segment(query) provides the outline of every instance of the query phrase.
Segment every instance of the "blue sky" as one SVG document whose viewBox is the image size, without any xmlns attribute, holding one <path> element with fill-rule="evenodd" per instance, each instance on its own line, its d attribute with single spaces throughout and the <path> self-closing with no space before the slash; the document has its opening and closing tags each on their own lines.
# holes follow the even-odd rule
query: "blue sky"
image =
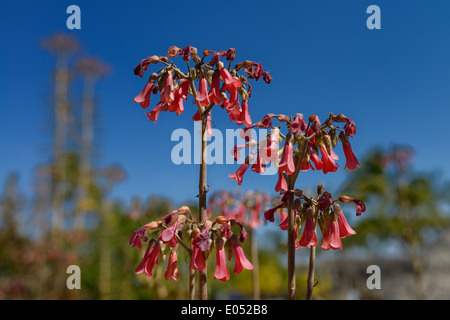
<svg viewBox="0 0 450 320">
<path fill-rule="evenodd" d="M 153 54 L 164 55 L 172 44 L 181 47 L 192 45 L 201 52 L 205 49 L 222 50 L 235 47 L 238 61 L 249 59 L 261 63 L 274 77 L 270 86 L 260 81 L 254 85 L 250 106 L 251 117 L 255 122 L 268 113 L 316 115 L 324 119 L 330 112 L 343 113 L 355 121 L 359 130 L 352 142 L 356 155 L 361 156 L 373 146 L 388 146 L 395 142 L 413 146 L 416 150 L 415 166 L 419 170 L 440 172 L 441 177 L 450 178 L 447 159 L 450 155 L 447 121 L 450 115 L 450 20 L 450 1 L 415 1 L 350 0 L 342 1 L 196 1 L 195 5 L 187 1 L 14 1 L 3 2 L 0 14 L 0 66 L 0 109 L 0 184 L 11 170 L 20 173 L 22 190 L 27 193 L 31 190 L 33 167 L 48 158 L 42 148 L 47 144 L 41 128 L 45 123 L 45 99 L 50 91 L 50 74 L 54 67 L 52 57 L 40 48 L 39 41 L 56 32 L 62 31 L 75 36 L 84 46 L 83 55 L 97 56 L 113 67 L 113 72 L 99 84 L 97 92 L 101 125 L 100 166 L 118 162 L 128 172 L 128 179 L 115 188 L 114 195 L 126 200 L 135 195 L 143 197 L 154 194 L 170 197 L 176 201 L 195 200 L 198 188 L 198 167 L 194 165 L 173 165 L 170 158 L 171 150 L 176 143 L 170 140 L 171 132 L 179 127 L 193 131 L 192 117 L 196 109 L 188 102 L 182 115 L 162 113 L 157 124 L 148 121 L 139 105 L 132 103 L 132 98 L 142 90 L 145 80 L 133 75 L 133 68 L 142 59 Z M 315 188 L 316 183 L 325 182 L 332 193 L 345 177 L 344 162 L 340 160 L 341 170 L 335 174 L 310 173 L 302 174 L 298 187 Z M 213 165 L 208 168 L 208 181 L 213 191 L 221 188 L 232 189 L 238 186 L 226 176 L 237 169 L 239 165 Z M 241 189 L 256 189 L 272 192 L 277 178 L 247 172 Z M 66 30 L 66 9 L 71 3 L 81 7 L 81 30 Z M 367 7 L 373 3 L 381 8 L 381 30 L 370 30 L 366 27 Z M 225 112 L 219 108 L 212 113 L 217 129 L 238 128 L 230 123 Z"/>
</svg>

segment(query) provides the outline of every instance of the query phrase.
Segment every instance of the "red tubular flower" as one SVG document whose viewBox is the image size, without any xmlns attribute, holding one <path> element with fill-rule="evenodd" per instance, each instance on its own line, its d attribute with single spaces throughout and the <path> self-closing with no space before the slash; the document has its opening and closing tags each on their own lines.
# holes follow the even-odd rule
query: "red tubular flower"
<svg viewBox="0 0 450 320">
<path fill-rule="evenodd" d="M 225 281 L 229 280 L 230 276 L 229 270 L 228 269 L 226 265 L 226 255 L 223 244 L 223 240 L 219 237 L 216 241 L 216 263 L 217 265 L 214 274 L 214 280 L 219 279 L 217 280 Z"/>
<path fill-rule="evenodd" d="M 279 206 L 277 206 L 275 207 L 265 211 L 264 214 L 264 218 L 269 221 L 272 222 L 276 221 L 275 220 L 275 211 L 281 207 Z"/>
<path fill-rule="evenodd" d="M 348 170 L 353 170 L 360 166 L 359 162 L 354 154 L 352 147 L 349 140 L 345 135 L 341 133 L 340 138 L 342 143 L 344 154 L 346 159 L 346 163 L 345 168 L 350 169 Z"/>
<path fill-rule="evenodd" d="M 294 134 L 301 132 L 306 130 L 307 126 L 303 118 L 303 115 L 301 114 L 297 114 L 293 121 L 290 125 L 290 131 Z"/>
<path fill-rule="evenodd" d="M 169 244 L 172 248 L 174 245 L 171 244 L 175 243 L 176 246 L 177 241 L 176 236 L 176 231 L 177 229 L 179 224 L 177 220 L 171 227 L 170 227 L 161 232 L 159 236 L 160 240 L 165 244 L 169 242 Z"/>
<path fill-rule="evenodd" d="M 189 265 L 189 269 L 193 270 L 197 270 L 204 271 L 206 268 L 206 263 L 203 255 L 203 251 L 206 251 L 210 245 L 209 228 L 207 227 L 196 237 L 192 241 L 192 253 L 191 260 Z"/>
<path fill-rule="evenodd" d="M 189 269 L 192 270 L 197 270 L 204 271 L 206 268 L 206 264 L 203 256 L 203 252 L 201 250 L 198 246 L 193 246 L 192 249 L 192 255 L 191 260 L 189 265 Z"/>
<path fill-rule="evenodd" d="M 338 215 L 339 230 L 340 238 L 344 238 L 348 236 L 356 234 L 356 232 L 351 228 L 346 219 L 343 213 L 339 204 L 335 203 L 333 206 L 335 211 Z"/>
<path fill-rule="evenodd" d="M 275 207 L 270 209 L 269 209 L 264 212 L 264 215 L 265 219 L 271 222 L 274 222 L 274 216 L 275 212 L 278 208 L 279 207 Z"/>
<path fill-rule="evenodd" d="M 148 239 L 148 238 L 145 233 L 146 229 L 143 227 L 142 227 L 133 232 L 133 233 L 130 238 L 130 245 L 131 247 L 135 247 L 140 250 L 142 246 L 141 240 L 143 240 L 145 243 Z"/>
<path fill-rule="evenodd" d="M 177 265 L 177 252 L 174 250 L 173 249 L 170 253 L 168 265 L 165 273 L 164 276 L 166 280 L 172 279 L 173 281 L 177 281 L 179 277 L 179 275 Z"/>
<path fill-rule="evenodd" d="M 278 169 L 278 173 L 286 172 L 289 176 L 295 172 L 295 164 L 293 158 L 293 147 L 291 139 L 288 139 L 288 137 L 286 137 L 286 142 L 283 149 L 283 154 Z"/>
<path fill-rule="evenodd" d="M 140 103 L 140 106 L 144 109 L 148 108 L 150 104 L 150 95 L 151 95 L 154 84 L 154 82 L 147 82 L 144 88 L 140 94 L 136 96 L 133 100 L 133 102 L 138 103 Z"/>
<path fill-rule="evenodd" d="M 145 253 L 143 258 L 142 258 L 141 262 L 137 268 L 134 270 L 135 274 L 140 274 L 144 272 L 144 268 L 153 252 L 153 248 L 149 245 Z"/>
<path fill-rule="evenodd" d="M 264 215 L 265 219 L 271 222 L 274 222 L 274 217 L 275 211 L 282 207 L 283 206 L 283 202 L 275 207 L 268 210 L 264 212 Z"/>
<path fill-rule="evenodd" d="M 195 103 L 195 104 L 199 103 L 201 106 L 205 107 L 209 105 L 210 103 L 209 97 L 208 93 L 207 82 L 206 78 L 201 78 L 199 81 L 199 89 L 196 96 Z"/>
<path fill-rule="evenodd" d="M 323 167 L 323 171 L 325 175 L 326 174 L 329 172 L 336 172 L 339 167 L 339 166 L 329 154 L 325 146 L 321 144 L 320 148 L 322 156 Z"/>
<path fill-rule="evenodd" d="M 168 50 L 167 55 L 169 57 L 175 57 L 179 55 L 181 51 L 181 49 L 175 46 L 171 46 Z"/>
<path fill-rule="evenodd" d="M 272 80 L 272 77 L 269 72 L 263 72 L 262 77 L 263 75 L 263 80 L 268 84 L 270 84 Z"/>
<path fill-rule="evenodd" d="M 233 154 L 234 161 L 238 161 L 240 158 L 240 149 L 242 149 L 246 147 L 245 145 L 235 145 L 232 151 L 231 150 L 232 156 Z"/>
<path fill-rule="evenodd" d="M 265 140 L 262 144 L 263 146 L 262 150 L 260 147 L 260 151 L 259 153 L 261 157 L 263 157 L 264 160 L 268 162 L 275 162 L 278 158 L 278 148 L 279 130 L 278 128 L 274 128 L 271 132 L 269 139 Z"/>
<path fill-rule="evenodd" d="M 339 199 L 340 202 L 345 203 L 354 202 L 356 205 L 355 210 L 356 208 L 356 215 L 360 217 L 361 213 L 366 211 L 366 207 L 363 201 L 346 196 L 340 196 Z"/>
<path fill-rule="evenodd" d="M 184 111 L 184 107 L 183 100 L 187 101 L 188 92 L 190 84 L 188 80 L 182 80 L 179 85 L 179 87 L 175 90 L 174 95 L 174 99 L 172 103 L 170 104 L 169 109 L 170 112 L 175 112 L 179 115 Z"/>
<path fill-rule="evenodd" d="M 310 128 L 312 132 L 319 133 L 321 129 L 321 124 L 319 118 L 317 117 L 319 116 L 314 115 L 310 116 L 309 120 L 311 123 Z"/>
<path fill-rule="evenodd" d="M 313 210 L 312 208 L 308 208 L 306 212 L 306 220 L 302 236 L 300 240 L 299 245 L 302 247 L 307 247 L 316 246 L 318 241 L 317 238 L 314 222 L 313 217 Z"/>
<path fill-rule="evenodd" d="M 249 112 L 248 100 L 244 100 L 243 99 L 241 108 L 242 108 L 239 118 L 238 123 L 240 125 L 243 123 L 246 127 L 250 127 L 252 123 L 252 121 Z"/>
<path fill-rule="evenodd" d="M 224 224 L 223 224 L 220 228 L 221 235 L 227 239 L 229 239 L 231 235 L 231 226 L 229 222 L 228 222 Z"/>
<path fill-rule="evenodd" d="M 303 162 L 302 161 L 301 169 L 302 171 L 315 170 L 308 158 L 308 155 L 306 155 L 306 156 Z"/>
<path fill-rule="evenodd" d="M 323 168 L 323 163 L 322 161 L 314 151 L 310 148 L 310 158 L 312 162 L 313 162 L 316 169 L 317 170 L 322 170 Z"/>
<path fill-rule="evenodd" d="M 149 64 L 151 63 L 155 64 L 159 62 L 161 60 L 160 57 L 156 56 L 152 56 L 141 60 L 141 61 L 134 69 L 134 74 L 137 75 L 142 78 L 144 74 L 145 71 L 147 71 L 148 67 Z"/>
<path fill-rule="evenodd" d="M 247 64 L 250 64 L 246 67 L 245 71 L 248 75 L 250 79 L 255 79 L 256 81 L 263 76 L 263 69 L 262 65 L 254 62 L 250 62 Z"/>
<path fill-rule="evenodd" d="M 356 126 L 352 119 L 348 118 L 346 118 L 346 124 L 344 127 L 344 134 L 347 136 L 353 137 L 356 133 Z"/>
<path fill-rule="evenodd" d="M 333 250 L 342 249 L 342 241 L 341 243 L 339 225 L 337 220 L 332 213 L 332 216 L 325 218 L 324 224 L 322 228 L 322 232 L 323 238 L 321 246 L 323 250 L 327 250 L 331 249 Z"/>
<path fill-rule="evenodd" d="M 234 241 L 232 247 L 234 252 L 235 258 L 235 267 L 233 272 L 238 275 L 243 269 L 252 270 L 253 270 L 253 266 L 248 260 L 245 256 L 245 255 L 242 248 L 237 241 Z"/>
<path fill-rule="evenodd" d="M 189 61 L 191 56 L 191 54 L 195 54 L 197 53 L 197 49 L 189 45 L 182 49 L 181 50 L 180 54 L 182 55 L 184 61 Z"/>
<path fill-rule="evenodd" d="M 174 90 L 172 73 L 168 72 L 165 79 L 163 88 L 162 89 L 160 93 L 160 97 L 161 101 L 166 102 L 169 104 L 174 100 Z"/>
<path fill-rule="evenodd" d="M 278 179 L 275 189 L 275 191 L 280 192 L 282 190 L 288 190 L 287 182 L 286 181 L 283 173 L 278 173 L 279 176 Z"/>
<path fill-rule="evenodd" d="M 228 177 L 232 179 L 237 181 L 238 185 L 241 185 L 242 183 L 243 177 L 245 173 L 249 166 L 249 163 L 243 163 L 235 173 L 229 175 Z"/>
<path fill-rule="evenodd" d="M 332 159 L 336 161 L 339 160 L 339 156 L 334 152 L 333 148 L 330 148 L 330 155 Z"/>
<path fill-rule="evenodd" d="M 211 87 L 208 94 L 210 102 L 214 102 L 216 105 L 220 105 L 222 102 L 222 98 L 220 90 L 220 77 L 218 76 L 213 76 Z"/>
<path fill-rule="evenodd" d="M 274 114 L 267 114 L 264 118 L 255 124 L 253 125 L 260 128 L 264 128 L 267 129 L 271 127 L 272 125 L 272 118 L 277 116 Z"/>
<path fill-rule="evenodd" d="M 318 206 L 320 211 L 324 211 L 333 204 L 333 200 L 330 193 L 328 192 L 324 192 L 322 196 L 319 198 L 318 202 Z"/>
<path fill-rule="evenodd" d="M 193 246 L 198 247 L 202 250 L 200 251 L 205 251 L 209 248 L 210 244 L 209 227 L 206 227 L 198 236 L 193 239 L 192 244 Z"/>
<path fill-rule="evenodd" d="M 259 156 L 259 152 L 256 157 L 256 162 L 252 165 L 251 170 L 257 173 L 264 174 L 265 170 L 266 170 L 266 166 L 265 162 L 263 158 Z"/>
<path fill-rule="evenodd" d="M 225 108 L 230 118 L 230 121 L 235 121 L 235 122 L 239 121 L 240 114 L 241 114 L 239 102 L 237 100 L 234 104 L 231 100 L 225 99 L 222 104 L 223 108 Z"/>
<path fill-rule="evenodd" d="M 224 82 L 225 86 L 224 85 L 224 90 L 228 91 L 230 93 L 236 91 L 237 89 L 238 88 L 242 86 L 242 82 L 236 78 L 233 77 L 226 68 L 222 67 L 220 70 L 220 74 Z"/>
<path fill-rule="evenodd" d="M 135 274 L 139 274 L 143 272 L 149 277 L 152 277 L 152 273 L 154 266 L 158 263 L 159 253 L 159 247 L 158 242 L 152 239 L 154 241 L 150 243 L 149 242 L 149 246 L 140 264 L 135 270 Z"/>
<path fill-rule="evenodd" d="M 226 60 L 229 61 L 233 61 L 236 57 L 236 52 L 234 48 L 229 48 L 226 53 Z"/>
<path fill-rule="evenodd" d="M 284 209 L 280 210 L 280 219 L 281 223 L 279 225 L 280 229 L 286 231 L 288 228 L 288 215 Z M 294 209 L 294 217 L 297 213 L 297 209 Z"/>
</svg>

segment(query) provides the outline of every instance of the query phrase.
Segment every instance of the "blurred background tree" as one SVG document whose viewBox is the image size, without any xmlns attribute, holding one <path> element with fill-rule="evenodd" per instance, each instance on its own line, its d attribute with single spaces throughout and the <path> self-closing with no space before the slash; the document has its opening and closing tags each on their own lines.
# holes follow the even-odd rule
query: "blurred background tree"
<svg viewBox="0 0 450 320">
<path fill-rule="evenodd" d="M 414 149 L 407 146 L 396 145 L 386 150 L 380 148 L 372 150 L 361 164 L 361 168 L 350 173 L 341 193 L 356 194 L 367 204 L 368 211 L 364 216 L 354 220 L 356 224 L 357 236 L 345 240 L 345 245 L 354 246 L 370 251 L 371 256 L 385 257 L 390 249 L 398 257 L 404 257 L 408 260 L 414 281 L 413 298 L 423 299 L 427 298 L 424 282 L 424 254 L 431 247 L 437 243 L 439 238 L 449 226 L 448 197 L 445 185 L 439 178 L 429 173 L 421 173 L 413 170 L 412 164 Z"/>
</svg>

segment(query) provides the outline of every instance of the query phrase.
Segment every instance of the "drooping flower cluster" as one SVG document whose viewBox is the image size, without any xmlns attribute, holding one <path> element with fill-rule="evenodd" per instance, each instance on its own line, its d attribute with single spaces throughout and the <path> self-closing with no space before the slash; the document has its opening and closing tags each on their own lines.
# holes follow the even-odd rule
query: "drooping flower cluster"
<svg viewBox="0 0 450 320">
<path fill-rule="evenodd" d="M 147 115 L 149 120 L 156 122 L 161 112 L 165 111 L 174 112 L 179 116 L 184 110 L 184 105 L 189 95 L 193 96 L 194 102 L 198 108 L 197 112 L 193 117 L 193 121 L 200 121 L 202 113 L 209 108 L 208 113 L 208 134 L 211 135 L 211 121 L 210 108 L 215 105 L 219 105 L 227 111 L 231 121 L 248 126 L 252 124 L 249 112 L 249 105 L 248 101 L 252 93 L 252 88 L 248 79 L 258 80 L 262 78 L 267 84 L 272 81 L 271 75 L 263 69 L 261 64 L 247 60 L 237 64 L 231 69 L 231 64 L 237 56 L 234 48 L 223 51 L 204 50 L 201 59 L 196 48 L 189 46 L 182 49 L 172 45 L 165 56 L 159 56 L 155 55 L 142 60 L 134 69 L 135 76 L 143 77 L 150 64 L 164 64 L 163 68 L 150 75 L 141 93 L 135 97 L 133 101 L 140 104 L 142 108 L 147 109 L 150 105 L 150 98 L 152 94 L 159 95 L 159 101 L 156 105 Z M 179 56 L 187 63 L 188 73 L 183 73 L 170 59 Z M 188 66 L 191 59 L 196 63 L 193 67 Z M 225 66 L 221 59 L 228 61 L 228 67 Z M 207 57 L 212 57 L 208 62 L 204 61 Z M 238 74 L 243 69 L 245 74 Z M 194 83 L 198 81 L 198 87 Z"/>
<path fill-rule="evenodd" d="M 356 127 L 353 121 L 341 114 L 335 116 L 331 114 L 325 122 L 321 123 L 317 115 L 310 116 L 308 126 L 301 113 L 292 118 L 284 115 L 267 114 L 261 121 L 241 130 L 241 137 L 246 139 L 247 143 L 243 145 L 236 145 L 232 151 L 235 161 L 240 158 L 240 149 L 249 148 L 249 155 L 237 171 L 229 176 L 241 185 L 245 173 L 250 167 L 252 171 L 263 174 L 268 164 L 275 165 L 279 173 L 275 191 L 287 190 L 287 177 L 299 171 L 319 170 L 326 174 L 330 172 L 336 172 L 339 167 L 338 161 L 339 157 L 333 150 L 341 140 L 346 161 L 345 168 L 353 170 L 360 166 L 348 139 L 356 134 Z M 251 128 L 259 128 L 270 129 L 270 134 L 257 142 L 251 138 Z M 288 131 L 285 136 L 280 132 L 280 128 L 273 126 L 273 118 L 286 124 Z M 344 128 L 339 128 L 335 123 L 345 123 Z M 283 140 L 285 145 L 280 147 Z"/>
<path fill-rule="evenodd" d="M 206 267 L 206 262 L 211 252 L 216 248 L 216 268 L 214 278 L 224 281 L 229 280 L 230 274 L 226 265 L 226 259 L 231 260 L 234 252 L 235 262 L 234 274 L 239 274 L 243 269 L 252 270 L 253 266 L 246 257 L 240 244 L 246 240 L 247 236 L 244 226 L 233 218 L 227 218 L 223 216 L 216 217 L 215 221 L 207 220 L 203 223 L 196 222 L 187 206 L 183 206 L 163 217 L 161 221 L 152 221 L 133 232 L 130 238 L 130 246 L 142 249 L 142 242 L 149 242 L 146 251 L 139 265 L 135 270 L 136 274 L 144 273 L 149 277 L 153 277 L 153 270 L 160 261 L 165 261 L 168 253 L 169 258 L 164 276 L 166 280 L 178 280 L 178 247 L 180 246 L 187 250 L 190 256 L 189 269 L 205 271 Z M 236 225 L 239 229 L 239 234 L 235 234 L 231 229 Z M 148 233 L 152 234 L 151 239 Z"/>
<path fill-rule="evenodd" d="M 288 217 L 283 209 L 287 207 L 289 197 L 294 196 L 293 204 L 295 227 L 295 248 L 316 246 L 318 242 L 316 231 L 318 224 L 322 235 L 321 249 L 326 250 L 333 250 L 342 249 L 342 244 L 341 239 L 357 233 L 350 227 L 338 202 L 345 203 L 354 202 L 356 205 L 356 215 L 358 216 L 366 210 L 364 203 L 360 200 L 341 195 L 338 199 L 333 199 L 329 192 L 322 192 L 323 186 L 318 186 L 318 198 L 306 197 L 301 190 L 297 189 L 289 191 L 282 191 L 282 196 L 278 204 L 264 213 L 265 219 L 271 222 L 275 222 L 275 215 L 278 210 L 280 217 L 280 222 L 279 226 L 281 230 L 287 230 L 288 221 Z M 297 235 L 300 229 L 302 234 L 299 240 Z"/>
</svg>

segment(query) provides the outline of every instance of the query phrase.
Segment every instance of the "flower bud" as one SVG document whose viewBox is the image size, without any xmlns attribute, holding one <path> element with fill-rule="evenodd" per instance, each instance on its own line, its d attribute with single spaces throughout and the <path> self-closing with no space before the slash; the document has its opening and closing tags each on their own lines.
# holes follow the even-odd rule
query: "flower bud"
<svg viewBox="0 0 450 320">
<path fill-rule="evenodd" d="M 208 220 L 206 220 L 204 224 L 205 228 L 209 228 L 207 229 L 211 228 L 212 224 L 212 221 Z"/>
<path fill-rule="evenodd" d="M 181 49 L 175 46 L 172 46 L 168 49 L 167 56 L 171 57 L 175 57 L 179 55 L 181 51 Z"/>
<path fill-rule="evenodd" d="M 352 198 L 348 196 L 343 195 L 339 197 L 339 201 L 343 203 L 348 203 L 353 201 L 353 198 Z"/>
<path fill-rule="evenodd" d="M 343 214 L 342 211 L 342 210 L 339 204 L 338 203 L 334 203 L 333 206 L 334 211 L 336 211 L 339 215 L 339 213 Z"/>
<path fill-rule="evenodd" d="M 298 214 L 295 218 L 295 224 L 297 228 L 301 228 L 301 218 Z"/>
<path fill-rule="evenodd" d="M 330 133 L 331 142 L 334 149 L 336 147 L 339 140 L 339 136 L 334 129 L 331 129 L 329 133 Z"/>
<path fill-rule="evenodd" d="M 178 218 L 178 220 L 177 220 L 179 224 L 179 225 L 183 225 L 186 221 L 186 216 L 184 215 L 179 215 Z"/>
<path fill-rule="evenodd" d="M 247 90 L 246 90 L 242 87 L 241 86 L 238 90 L 242 100 L 248 100 L 249 96 Z"/>
<path fill-rule="evenodd" d="M 186 237 L 189 242 L 192 240 L 192 230 L 190 229 L 189 228 L 186 232 Z"/>
<path fill-rule="evenodd" d="M 347 117 L 342 114 L 338 114 L 337 116 L 333 117 L 333 120 L 337 122 L 345 122 L 347 121 Z"/>
<path fill-rule="evenodd" d="M 309 117 L 309 120 L 311 123 L 310 127 L 313 132 L 319 133 L 321 129 L 321 124 L 319 119 L 318 116 L 314 115 L 313 115 Z"/>
<path fill-rule="evenodd" d="M 162 221 L 153 221 L 149 223 L 144 226 L 144 229 L 147 230 L 155 230 L 162 227 Z"/>
<path fill-rule="evenodd" d="M 223 248 L 225 243 L 224 242 L 223 238 L 222 237 L 218 237 L 217 239 L 216 237 L 215 244 L 217 248 L 217 249 L 221 249 Z"/>
<path fill-rule="evenodd" d="M 152 73 L 149 77 L 149 81 L 152 82 L 153 82 L 158 78 L 158 74 L 156 73 Z"/>
<path fill-rule="evenodd" d="M 270 84 L 272 80 L 272 75 L 271 77 L 270 73 L 266 72 L 263 72 L 263 80 L 268 84 Z"/>
<path fill-rule="evenodd" d="M 237 72 L 238 71 L 242 69 L 244 65 L 242 62 L 237 64 L 236 64 L 234 68 Z"/>
<path fill-rule="evenodd" d="M 196 227 L 192 229 L 191 238 L 194 239 L 201 233 L 200 229 L 197 227 Z"/>
<path fill-rule="evenodd" d="M 324 192 L 324 185 L 322 184 L 318 184 L 317 187 L 317 194 L 320 195 Z"/>
<path fill-rule="evenodd" d="M 201 61 L 200 57 L 196 54 L 192 54 L 192 58 L 195 63 L 199 63 Z"/>
<path fill-rule="evenodd" d="M 236 53 L 234 48 L 230 48 L 226 53 L 226 60 L 229 61 L 233 61 L 236 57 Z"/>
<path fill-rule="evenodd" d="M 206 57 L 210 55 L 210 51 L 207 49 L 206 48 L 203 52 L 203 56 L 204 56 Z"/>
<path fill-rule="evenodd" d="M 221 224 L 225 224 L 229 222 L 229 219 L 223 216 L 220 216 L 216 217 L 216 223 Z"/>
<path fill-rule="evenodd" d="M 328 134 L 324 134 L 326 135 L 323 135 L 323 139 L 322 140 L 328 152 L 328 154 L 331 154 L 331 149 L 332 145 L 331 138 Z"/>
<path fill-rule="evenodd" d="M 217 64 L 217 69 L 219 69 L 220 70 L 224 68 L 224 66 L 223 62 L 219 61 L 215 64 Z"/>
<path fill-rule="evenodd" d="M 181 215 L 184 215 L 190 213 L 190 210 L 188 206 L 183 206 L 181 207 L 175 212 Z"/>
<path fill-rule="evenodd" d="M 162 254 L 161 256 L 163 263 L 166 259 L 166 254 L 164 252 L 166 247 L 166 243 L 165 245 L 162 241 L 157 242 L 159 243 L 159 249 Z"/>
<path fill-rule="evenodd" d="M 246 68 L 253 67 L 253 66 L 255 63 L 251 61 L 247 60 L 246 59 L 243 63 L 243 66 Z"/>
<path fill-rule="evenodd" d="M 305 217 L 313 217 L 315 212 L 314 208 L 311 206 L 307 208 L 306 207 L 305 213 Z"/>
<path fill-rule="evenodd" d="M 160 58 L 158 56 L 154 55 L 152 56 L 147 58 L 147 61 L 150 63 L 157 64 L 160 60 Z"/>
</svg>

